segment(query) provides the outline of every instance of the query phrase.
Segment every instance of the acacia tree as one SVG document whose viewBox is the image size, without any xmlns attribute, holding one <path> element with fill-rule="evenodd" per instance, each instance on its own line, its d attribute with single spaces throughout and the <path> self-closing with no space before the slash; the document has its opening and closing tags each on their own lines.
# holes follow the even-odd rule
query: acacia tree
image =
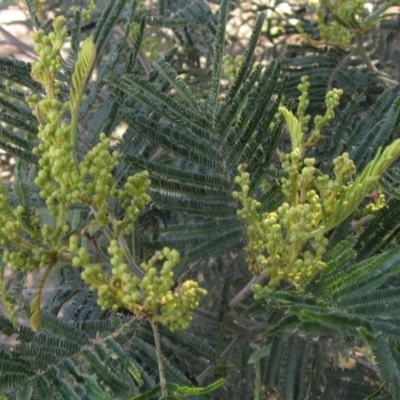
<svg viewBox="0 0 400 400">
<path fill-rule="evenodd" d="M 363 94 L 346 95 L 346 89 L 324 89 L 325 102 L 315 103 L 315 74 L 287 74 L 281 71 L 295 67 L 290 61 L 256 62 L 254 54 L 267 14 L 258 14 L 246 53 L 234 59 L 223 55 L 230 2 L 222 0 L 216 18 L 204 2 L 178 2 L 182 8 L 172 18 L 173 6 L 160 1 L 160 18 L 154 19 L 135 1 L 109 1 L 97 15 L 94 3 L 85 11 L 76 7 L 70 20 L 60 17 L 45 25 L 33 2 L 26 1 L 36 28 L 34 50 L 39 58 L 32 65 L 2 56 L 0 76 L 16 84 L 1 86 L 0 146 L 17 157 L 14 181 L 1 187 L 0 239 L 4 274 L 1 294 L 6 314 L 0 317 L 0 333 L 17 337 L 16 344 L 1 349 L 0 386 L 5 398 L 119 399 L 170 398 L 324 398 L 345 396 L 398 398 L 400 385 L 397 312 L 399 299 L 398 274 L 397 216 L 399 203 L 396 185 L 400 139 L 396 139 L 400 101 L 394 90 L 385 90 L 362 116 L 356 116 Z M 148 25 L 158 22 L 190 37 L 187 27 L 215 34 L 211 72 L 201 91 L 192 82 L 197 73 L 175 71 L 182 56 L 176 46 L 150 62 L 148 71 L 138 60 Z M 29 304 L 22 294 L 25 276 L 36 272 L 35 293 Z M 58 284 L 55 292 L 43 297 L 43 288 L 49 277 Z M 342 356 L 352 357 L 352 368 L 338 371 Z M 340 18 L 342 10 L 334 10 L 340 33 L 347 23 Z M 17 321 L 21 313 L 30 317 L 30 326 Z M 121 36 L 111 50 L 109 44 L 117 31 Z M 61 51 L 69 39 L 71 46 L 66 57 Z M 360 6 L 352 11 L 354 17 L 363 17 Z M 386 7 L 374 14 L 375 26 Z M 125 128 L 121 136 L 114 134 L 121 125 Z M 290 99 L 295 79 L 297 95 Z"/>
</svg>

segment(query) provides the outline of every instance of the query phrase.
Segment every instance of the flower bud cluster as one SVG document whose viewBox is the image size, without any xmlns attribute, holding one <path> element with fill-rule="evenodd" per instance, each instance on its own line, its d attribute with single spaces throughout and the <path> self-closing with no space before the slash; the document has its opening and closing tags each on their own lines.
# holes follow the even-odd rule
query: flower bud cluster
<svg viewBox="0 0 400 400">
<path fill-rule="evenodd" d="M 309 104 L 308 91 L 310 84 L 305 75 L 297 88 L 300 92 L 297 118 L 285 107 L 278 108 L 286 121 L 290 135 L 292 147 L 291 153 L 281 155 L 282 168 L 286 175 L 281 178 L 281 189 L 287 200 L 273 212 L 261 213 L 257 210 L 261 204 L 249 196 L 250 184 L 250 175 L 246 171 L 246 164 L 241 164 L 238 168 L 239 176 L 235 177 L 235 182 L 242 190 L 233 192 L 233 197 L 239 200 L 243 208 L 238 210 L 238 215 L 246 221 L 248 242 L 245 249 L 250 270 L 255 274 L 266 273 L 270 276 L 269 287 L 277 287 L 283 278 L 295 283 L 304 278 L 312 276 L 325 265 L 322 259 L 328 245 L 328 239 L 324 238 L 326 219 L 331 216 L 329 223 L 334 224 L 334 212 L 338 207 L 344 193 L 348 190 L 347 182 L 350 176 L 355 173 L 355 166 L 346 152 L 334 161 L 334 180 L 316 170 L 314 158 L 303 158 L 307 148 L 313 146 L 320 137 L 320 131 L 333 117 L 335 109 L 338 105 L 342 92 L 335 89 L 327 93 L 326 100 L 327 110 L 325 116 L 317 116 L 314 121 L 315 126 L 308 138 L 305 138 L 310 118 L 306 113 Z"/>
<path fill-rule="evenodd" d="M 14 241 L 19 241 L 20 237 L 20 232 L 23 226 L 23 221 L 24 207 L 21 205 L 17 206 L 13 211 L 11 208 L 8 201 L 8 192 L 6 187 L 2 186 L 0 188 L 0 223 L 2 235 L 3 238 L 0 241 L 2 246 L 6 245 L 9 240 Z"/>
<path fill-rule="evenodd" d="M 43 100 L 36 96 L 30 96 L 27 101 L 35 108 L 34 112 L 39 122 L 39 145 L 33 150 L 39 157 L 40 168 L 34 182 L 40 189 L 40 196 L 45 199 L 51 218 L 42 224 L 39 215 L 21 205 L 11 209 L 6 187 L 0 185 L 0 242 L 6 249 L 1 260 L 15 269 L 27 272 L 40 268 L 50 268 L 60 262 L 71 262 L 74 266 L 82 268 L 81 277 L 98 295 L 98 302 L 102 309 L 112 309 L 127 308 L 139 316 L 165 323 L 173 330 L 186 328 L 200 299 L 206 293 L 194 281 L 185 281 L 179 291 L 172 291 L 175 284 L 173 270 L 180 261 L 179 252 L 168 248 L 158 251 L 148 262 L 141 265 L 142 271 L 134 265 L 123 235 L 133 232 L 134 224 L 140 213 L 151 199 L 146 193 L 151 183 L 148 171 L 144 171 L 129 177 L 121 189 L 111 174 L 122 158 L 119 153 L 110 151 L 110 140 L 103 132 L 100 136 L 100 141 L 79 160 L 75 153 L 75 143 L 78 112 L 83 93 L 87 75 L 95 55 L 94 42 L 90 39 L 85 41 L 79 54 L 72 79 L 74 86 L 70 93 L 70 101 L 60 102 L 60 87 L 56 80 L 56 74 L 61 65 L 60 49 L 67 32 L 62 27 L 62 18 L 57 18 L 54 24 L 55 32 L 46 35 L 40 30 L 35 36 L 35 48 L 41 59 L 33 65 L 32 76 L 46 88 Z M 72 205 L 79 203 L 91 208 L 91 220 L 80 232 L 86 234 L 92 227 L 110 241 L 107 250 L 108 256 L 102 253 L 104 247 L 98 245 L 95 238 L 90 238 L 94 253 L 89 253 L 90 249 L 82 245 L 80 236 L 72 232 L 67 220 Z M 117 220 L 110 208 L 108 201 L 112 198 L 119 201 L 125 212 L 121 219 Z M 71 123 L 61 121 L 62 116 L 69 110 L 71 115 Z M 31 304 L 36 308 L 33 314 L 39 315 L 38 301 Z M 134 276 L 130 270 L 130 265 L 136 268 Z"/>
<path fill-rule="evenodd" d="M 259 225 L 260 225 L 260 215 L 257 209 L 261 204 L 256 200 L 249 196 L 250 182 L 250 177 L 249 173 L 245 172 L 247 166 L 245 163 L 238 166 L 239 176 L 235 176 L 235 183 L 241 187 L 241 191 L 234 191 L 231 195 L 235 198 L 242 204 L 243 208 L 238 210 L 237 213 L 240 217 L 246 221 L 248 225 L 247 230 L 247 236 L 248 242 L 245 250 L 247 253 L 247 263 L 248 261 L 250 271 L 255 274 L 259 274 L 263 271 L 257 263 L 257 255 L 258 249 L 263 245 L 263 232 Z"/>
<path fill-rule="evenodd" d="M 331 45 L 335 45 L 342 48 L 345 48 L 352 43 L 351 42 L 354 36 L 349 30 L 344 27 L 337 21 L 332 21 L 329 25 L 324 21 L 327 17 L 323 11 L 322 8 L 318 8 L 316 15 L 317 19 L 318 28 L 320 32 L 321 38 L 324 43 Z"/>
<path fill-rule="evenodd" d="M 332 47 L 332 45 L 344 48 L 348 47 L 352 42 L 354 35 L 349 26 L 354 25 L 354 18 L 357 18 L 362 15 L 365 7 L 365 0 L 344 0 L 332 2 L 327 8 L 324 1 L 315 1 L 316 11 L 316 19 L 322 40 L 314 40 L 306 33 L 300 23 L 296 26 L 303 39 L 314 46 L 328 45 Z M 327 15 L 327 9 L 331 13 L 335 15 L 337 19 L 332 20 L 332 16 Z M 347 22 L 348 26 L 344 26 Z"/>
<path fill-rule="evenodd" d="M 4 263 L 3 263 L 1 264 L 0 265 L 0 299 L 1 303 L 8 315 L 14 326 L 17 326 L 17 318 L 16 313 L 14 307 L 14 302 L 12 298 L 8 295 L 7 290 L 7 284 L 4 278 Z"/>
<path fill-rule="evenodd" d="M 186 329 L 191 321 L 194 309 L 198 307 L 200 298 L 206 294 L 205 290 L 199 287 L 197 283 L 189 280 L 184 282 L 179 293 L 171 291 L 175 284 L 173 270 L 180 261 L 180 255 L 176 250 L 167 248 L 156 252 L 147 263 L 142 263 L 141 267 L 145 274 L 141 280 L 129 272 L 129 268 L 126 262 L 126 253 L 120 246 L 117 240 L 112 240 L 108 248 L 108 253 L 111 257 L 110 261 L 111 267 L 111 274 L 107 274 L 97 263 L 91 263 L 87 249 L 78 246 L 79 237 L 73 234 L 70 239 L 70 252 L 77 254 L 72 261 L 73 265 L 84 269 L 81 274 L 82 279 L 89 285 L 91 290 L 98 291 L 98 303 L 103 310 L 109 309 L 116 310 L 123 308 L 130 310 L 139 317 L 147 317 L 165 324 L 173 331 L 179 329 Z M 156 265 L 163 262 L 159 272 Z"/>
<path fill-rule="evenodd" d="M 117 193 L 116 183 L 112 175 L 112 171 L 118 164 L 120 160 L 120 154 L 117 152 L 110 153 L 109 149 L 110 145 L 110 140 L 103 132 L 100 136 L 100 142 L 85 154 L 84 161 L 80 163 L 72 178 L 75 179 L 74 183 L 78 185 L 73 187 L 72 197 L 74 201 L 90 205 L 96 209 L 96 214 L 95 216 L 97 224 L 102 227 L 109 223 L 108 207 L 108 197 L 116 197 Z"/>
<path fill-rule="evenodd" d="M 80 7 L 75 6 L 71 7 L 71 11 L 75 12 L 76 11 L 80 10 L 81 14 L 81 20 L 84 21 L 90 21 L 92 18 L 93 14 L 96 9 L 96 5 L 95 0 L 90 0 L 90 2 L 87 7 L 87 9 L 83 9 Z"/>
<path fill-rule="evenodd" d="M 364 210 L 363 210 L 365 214 L 371 214 L 375 213 L 385 206 L 386 202 L 386 199 L 384 194 L 378 191 L 374 191 L 369 195 L 367 196 L 372 199 L 373 199 L 373 202 L 367 205 Z"/>
<path fill-rule="evenodd" d="M 45 86 L 46 92 L 46 97 L 39 101 L 37 96 L 28 97 L 28 102 L 36 107 L 34 113 L 39 121 L 39 135 L 40 143 L 33 151 L 40 156 L 40 169 L 34 183 L 40 187 L 40 196 L 45 199 L 48 208 L 52 216 L 57 219 L 57 227 L 56 232 L 59 236 L 66 226 L 65 222 L 66 212 L 74 202 L 88 205 L 94 209 L 96 222 L 99 227 L 103 227 L 113 221 L 108 212 L 109 207 L 108 199 L 112 197 L 122 200 L 126 213 L 123 221 L 116 224 L 121 227 L 116 234 L 125 233 L 132 229 L 133 223 L 150 199 L 145 192 L 150 185 L 147 172 L 135 175 L 129 178 L 123 190 L 118 190 L 117 185 L 112 176 L 112 172 L 120 160 L 119 152 L 110 153 L 110 140 L 104 133 L 100 135 L 100 141 L 84 157 L 83 161 L 78 163 L 74 156 L 74 147 L 72 127 L 70 123 L 61 122 L 61 117 L 71 106 L 70 102 L 63 103 L 58 99 L 59 89 L 59 84 L 56 80 L 56 72 L 61 66 L 60 50 L 67 31 L 62 28 L 63 18 L 57 18 L 54 24 L 55 31 L 46 36 L 42 30 L 35 35 L 36 49 L 42 59 L 33 65 L 32 77 Z M 79 104 L 74 105 L 79 108 Z"/>
<path fill-rule="evenodd" d="M 293 193 L 297 192 L 297 183 L 300 169 L 301 165 L 300 161 L 301 157 L 301 152 L 299 147 L 295 147 L 290 154 L 282 154 L 281 159 L 282 166 L 288 177 L 281 177 L 282 189 L 283 193 L 289 198 Z"/>
<path fill-rule="evenodd" d="M 297 87 L 301 94 L 298 98 L 299 102 L 297 110 L 297 113 L 302 129 L 303 134 L 308 132 L 308 124 L 311 116 L 306 114 L 307 109 L 310 103 L 308 96 L 308 91 L 311 84 L 310 83 L 307 76 L 302 76 L 301 82 Z"/>
<path fill-rule="evenodd" d="M 349 158 L 349 154 L 345 152 L 340 156 L 333 161 L 334 167 L 333 171 L 336 178 L 336 183 L 339 185 L 343 185 L 351 176 L 355 174 L 356 168 L 353 161 Z"/>
<path fill-rule="evenodd" d="M 343 91 L 340 89 L 333 89 L 328 91 L 326 95 L 325 102 L 327 108 L 326 112 L 324 116 L 316 116 L 314 120 L 315 129 L 319 131 L 326 125 L 334 118 L 334 109 L 339 105 L 341 96 L 343 95 Z"/>
<path fill-rule="evenodd" d="M 344 199 L 343 201 L 343 196 L 353 185 L 348 181 L 356 172 L 356 168 L 348 153 L 344 153 L 333 160 L 334 167 L 333 172 L 335 176 L 334 180 L 330 179 L 327 175 L 318 176 L 315 180 L 315 186 L 318 190 L 322 199 L 324 207 L 325 217 L 329 217 L 334 212 L 337 207 L 345 207 L 348 205 Z"/>
<path fill-rule="evenodd" d="M 170 327 L 171 331 L 187 329 L 192 318 L 193 311 L 199 306 L 199 302 L 202 296 L 206 295 L 206 291 L 198 286 L 198 283 L 192 280 L 188 280 L 183 283 L 179 293 L 173 293 L 169 290 L 166 295 L 162 297 L 160 302 L 162 311 L 161 322 Z"/>
<path fill-rule="evenodd" d="M 60 54 L 60 50 L 68 33 L 64 27 L 63 29 L 64 19 L 58 16 L 53 24 L 54 32 L 52 32 L 47 36 L 43 30 L 36 31 L 33 37 L 35 43 L 34 50 L 40 57 L 39 61 L 35 62 L 32 68 L 32 78 L 42 84 L 46 90 L 47 93 L 54 97 L 57 93 L 51 91 L 58 90 L 59 92 L 59 85 L 54 85 L 56 73 L 61 67 L 62 61 Z"/>
<path fill-rule="evenodd" d="M 71 180 L 75 175 L 75 164 L 71 154 L 72 150 L 71 145 L 68 140 L 70 132 L 70 126 L 64 123 L 59 126 L 55 120 L 53 122 L 49 121 L 44 127 L 40 126 L 38 136 L 41 141 L 38 147 L 34 148 L 34 153 L 40 155 L 39 166 L 40 164 L 40 170 L 35 180 L 35 184 L 41 189 L 40 196 L 46 200 L 46 204 L 49 210 L 54 217 L 58 214 L 59 207 L 56 206 L 58 200 L 63 207 L 72 201 L 69 194 L 72 189 L 70 184 Z M 41 108 L 46 109 L 49 103 L 46 99 L 39 103 Z M 62 114 L 62 112 L 58 112 L 58 119 Z M 51 102 L 53 104 L 58 101 L 55 100 Z M 53 110 L 58 111 L 55 107 Z"/>
<path fill-rule="evenodd" d="M 328 239 L 323 235 L 337 226 L 353 213 L 369 193 L 378 184 L 378 180 L 394 160 L 400 156 L 400 138 L 383 150 L 379 150 L 374 158 L 354 181 L 350 181 L 357 170 L 348 153 L 344 153 L 333 160 L 333 178 L 318 171 L 313 158 L 303 158 L 307 148 L 313 146 L 320 137 L 320 130 L 333 118 L 334 110 L 338 105 L 342 92 L 335 89 L 327 93 L 326 100 L 327 110 L 325 116 L 317 116 L 314 121 L 315 127 L 308 139 L 304 138 L 304 130 L 300 121 L 285 106 L 279 109 L 286 121 L 292 144 L 291 153 L 281 155 L 282 168 L 286 175 L 281 180 L 282 191 L 286 198 L 285 202 L 273 212 L 259 213 L 260 203 L 249 196 L 250 186 L 250 176 L 246 171 L 246 165 L 242 164 L 238 166 L 239 175 L 234 180 L 241 190 L 233 192 L 233 197 L 239 200 L 243 208 L 238 210 L 238 215 L 246 221 L 248 242 L 245 249 L 250 270 L 255 274 L 266 273 L 270 278 L 269 287 L 277 287 L 282 279 L 294 282 L 312 276 L 325 265 L 322 259 L 328 245 Z M 309 122 L 306 118 L 308 81 L 306 76 L 299 87 L 301 93 L 298 110 L 299 118 L 305 123 Z M 375 204 L 369 205 L 364 211 L 371 212 L 383 206 L 385 198 L 378 195 L 369 195 L 375 199 Z"/>
<path fill-rule="evenodd" d="M 12 209 L 9 204 L 8 189 L 0 184 L 0 244 L 4 249 L 2 256 L 2 263 L 9 266 L 14 270 L 29 272 L 49 265 L 54 259 L 54 252 L 48 248 L 43 248 L 38 245 L 34 245 L 32 240 L 42 239 L 41 233 L 41 229 L 47 225 L 40 227 L 37 214 L 32 214 L 29 219 L 24 206 L 19 205 Z"/>
<path fill-rule="evenodd" d="M 90 290 L 94 291 L 98 290 L 100 286 L 106 278 L 106 276 L 102 269 L 101 265 L 95 263 L 91 263 L 89 253 L 85 247 L 79 247 L 77 252 L 75 252 L 76 256 L 72 260 L 72 265 L 76 267 L 82 267 L 81 277 L 86 283 L 90 285 Z M 73 255 L 72 249 L 76 249 L 78 240 L 76 235 L 72 235 L 70 239 L 70 250 Z"/>
<path fill-rule="evenodd" d="M 143 306 L 143 310 L 146 311 L 154 310 L 157 306 L 162 298 L 167 294 L 175 284 L 173 269 L 180 261 L 180 254 L 174 249 L 164 248 L 163 251 L 156 251 L 147 263 L 142 263 L 141 268 L 146 272 L 146 276 L 142 280 L 140 287 L 146 291 L 146 298 Z M 159 273 L 156 268 L 157 263 L 162 261 L 165 260 Z"/>
<path fill-rule="evenodd" d="M 150 186 L 151 182 L 149 176 L 150 176 L 148 171 L 143 171 L 141 172 L 129 177 L 126 182 L 123 190 L 119 191 L 118 196 L 122 203 L 122 205 L 125 211 L 125 216 L 121 221 L 117 221 L 114 225 L 115 232 L 124 234 L 128 234 L 132 231 L 134 226 L 133 221 L 136 220 L 140 213 L 151 200 L 150 196 L 145 192 Z"/>
<path fill-rule="evenodd" d="M 31 219 L 32 223 L 27 227 L 26 220 L 27 218 L 24 206 L 19 205 L 12 209 L 9 202 L 8 189 L 4 186 L 0 184 L 0 244 L 3 248 L 6 247 L 10 248 L 11 245 L 21 250 L 28 251 L 32 250 L 32 246 L 26 239 L 25 241 L 26 234 L 36 237 L 38 227 L 35 231 L 34 223 L 36 218 L 32 215 Z M 21 257 L 22 255 L 17 256 Z"/>
<path fill-rule="evenodd" d="M 311 118 L 311 115 L 306 115 L 306 111 L 309 105 L 308 92 L 310 85 L 307 76 L 302 76 L 301 82 L 298 86 L 298 90 L 300 91 L 299 102 L 297 110 L 297 119 L 286 107 L 282 106 L 279 107 L 279 111 L 286 121 L 290 135 L 292 147 L 292 151 L 296 151 L 300 150 L 300 157 L 304 154 L 307 149 L 312 147 L 319 143 L 323 138 L 321 135 L 321 130 L 334 118 L 334 110 L 339 104 L 343 91 L 339 89 L 334 89 L 327 92 L 325 101 L 327 109 L 324 116 L 317 115 L 314 119 L 314 127 L 306 140 L 305 134 L 309 131 L 308 124 Z"/>
<path fill-rule="evenodd" d="M 11 251 L 7 249 L 4 250 L 2 259 L 3 263 L 10 265 L 12 269 L 18 271 L 29 272 L 34 270 L 39 267 L 36 262 L 35 264 L 30 256 L 29 252 L 23 250 L 15 251 Z"/>
<path fill-rule="evenodd" d="M 179 292 L 173 292 L 172 289 L 175 284 L 173 270 L 180 261 L 180 254 L 174 249 L 165 248 L 161 251 L 157 251 L 147 263 L 142 263 L 141 268 L 147 273 L 140 284 L 141 289 L 145 291 L 146 294 L 143 306 L 143 312 L 154 312 L 158 309 L 160 313 L 159 321 L 170 327 L 172 331 L 180 329 L 186 329 L 191 321 L 194 309 L 198 307 L 200 298 L 206 294 L 206 291 L 198 286 L 198 283 L 190 280 L 184 282 Z M 164 261 L 159 273 L 157 272 L 156 263 Z"/>
<path fill-rule="evenodd" d="M 311 134 L 306 143 L 306 147 L 312 147 L 321 140 L 321 131 L 325 126 L 329 124 L 334 117 L 334 112 L 335 108 L 339 105 L 340 99 L 344 92 L 340 89 L 335 89 L 335 88 L 327 92 L 325 100 L 326 107 L 326 111 L 324 116 L 317 115 L 314 119 L 314 128 Z"/>
<path fill-rule="evenodd" d="M 65 191 L 54 185 L 53 179 L 61 182 L 67 180 L 73 168 L 73 160 L 68 156 L 71 152 L 70 144 L 68 138 L 70 131 L 69 125 L 60 123 L 62 116 L 68 108 L 68 102 L 64 103 L 59 100 L 60 84 L 56 79 L 56 73 L 61 68 L 62 62 L 60 51 L 67 33 L 66 29 L 62 27 L 64 19 L 58 16 L 53 24 L 55 30 L 47 35 L 41 29 L 34 34 L 35 51 L 41 59 L 33 64 L 31 74 L 33 79 L 42 84 L 45 90 L 46 95 L 41 101 L 37 95 L 30 96 L 26 99 L 30 105 L 35 107 L 33 113 L 39 121 L 39 129 L 38 136 L 41 142 L 33 151 L 36 154 L 40 155 L 40 170 L 34 182 L 41 188 L 40 196 L 44 198 L 49 209 L 54 216 L 57 212 L 55 204 L 57 198 L 65 202 Z"/>
<path fill-rule="evenodd" d="M 233 197 L 238 199 L 244 207 L 238 213 L 247 223 L 247 231 L 248 243 L 245 249 L 248 255 L 247 260 L 251 271 L 256 274 L 266 273 L 270 276 L 269 287 L 277 287 L 283 278 L 292 281 L 298 281 L 302 278 L 314 275 L 324 264 L 321 260 L 329 241 L 320 233 L 314 233 L 319 226 L 314 216 L 322 211 L 318 196 L 315 191 L 308 191 L 305 195 L 303 202 L 299 202 L 297 197 L 297 204 L 291 201 L 285 202 L 274 212 L 258 213 L 257 208 L 260 203 L 248 196 L 248 188 L 250 183 L 249 174 L 244 171 L 246 166 L 242 164 L 238 167 L 239 175 L 235 179 L 235 183 L 242 187 L 240 192 L 233 192 Z M 305 179 L 302 172 L 296 176 L 298 180 L 304 179 L 313 182 L 313 172 L 308 169 L 312 168 L 313 161 L 309 160 L 306 168 Z M 285 181 L 287 194 L 293 188 L 290 179 Z M 314 250 L 310 243 L 310 239 L 314 239 Z M 299 162 L 298 157 L 294 156 L 295 162 Z M 288 164 L 287 168 L 292 168 L 292 164 Z"/>
</svg>

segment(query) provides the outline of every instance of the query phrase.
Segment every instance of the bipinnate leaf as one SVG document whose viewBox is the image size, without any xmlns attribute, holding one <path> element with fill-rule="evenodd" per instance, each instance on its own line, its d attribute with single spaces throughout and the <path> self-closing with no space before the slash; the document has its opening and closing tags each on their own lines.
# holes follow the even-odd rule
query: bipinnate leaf
<svg viewBox="0 0 400 400">
<path fill-rule="evenodd" d="M 77 61 L 75 65 L 75 69 L 72 78 L 72 87 L 70 91 L 70 99 L 71 107 L 76 110 L 79 105 L 81 101 L 85 85 L 90 75 L 96 56 L 96 48 L 92 36 L 89 36 L 83 43 L 81 51 L 79 52 Z"/>
</svg>

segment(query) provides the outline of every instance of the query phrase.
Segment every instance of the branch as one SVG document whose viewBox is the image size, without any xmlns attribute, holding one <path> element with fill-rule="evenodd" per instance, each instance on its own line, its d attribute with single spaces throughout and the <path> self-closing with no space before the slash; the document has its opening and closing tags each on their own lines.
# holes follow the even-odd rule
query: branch
<svg viewBox="0 0 400 400">
<path fill-rule="evenodd" d="M 231 310 L 235 308 L 236 307 L 251 294 L 252 294 L 252 286 L 255 284 L 261 284 L 266 280 L 268 279 L 268 275 L 264 274 L 260 274 L 262 275 L 254 276 L 246 285 L 229 303 L 228 308 Z"/>
<path fill-rule="evenodd" d="M 270 327 L 269 325 L 260 323 L 256 321 L 239 316 L 233 316 L 229 312 L 224 323 L 226 328 L 239 335 L 248 338 L 261 334 L 268 330 Z M 199 308 L 194 311 L 194 315 L 214 325 L 220 325 L 218 314 L 206 310 Z M 236 321 L 240 321 L 244 326 L 239 325 Z"/>
<path fill-rule="evenodd" d="M 239 341 L 243 339 L 238 335 L 237 334 L 224 350 L 221 354 L 219 358 L 217 359 L 215 364 L 219 362 L 225 361 L 238 343 Z M 196 377 L 196 380 L 199 385 L 203 385 L 202 384 L 204 380 L 213 370 L 215 366 L 215 365 L 210 365 L 210 366 L 206 368 L 203 372 Z"/>
</svg>

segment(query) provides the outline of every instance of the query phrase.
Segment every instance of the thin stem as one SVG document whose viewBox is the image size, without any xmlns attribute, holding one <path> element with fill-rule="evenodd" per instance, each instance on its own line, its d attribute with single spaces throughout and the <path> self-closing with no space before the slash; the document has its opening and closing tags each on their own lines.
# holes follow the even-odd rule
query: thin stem
<svg viewBox="0 0 400 400">
<path fill-rule="evenodd" d="M 144 277 L 145 273 L 136 263 L 133 257 L 130 252 L 129 247 L 123 235 L 118 235 L 117 239 L 120 246 L 125 252 L 125 255 L 130 266 L 133 272 L 137 277 L 142 278 Z M 102 229 L 107 238 L 110 242 L 113 238 L 113 234 L 110 229 L 110 228 L 106 226 Z M 110 218 L 114 221 L 116 220 L 115 216 L 112 210 L 109 207 L 108 211 Z M 96 211 L 93 206 L 91 209 L 94 214 Z"/>
<path fill-rule="evenodd" d="M 330 75 L 328 82 L 328 89 L 331 89 L 332 87 L 333 82 L 338 72 L 346 63 L 353 55 L 353 51 L 350 51 L 339 63 L 333 70 L 331 74 Z"/>
<path fill-rule="evenodd" d="M 76 135 L 78 127 L 79 107 L 81 98 L 80 100 L 79 98 L 78 104 L 75 108 L 71 107 L 71 122 L 70 126 L 71 126 L 70 136 L 71 154 L 74 160 L 77 171 L 80 176 L 80 171 L 78 158 L 76 152 Z"/>
<path fill-rule="evenodd" d="M 357 47 L 358 54 L 359 54 L 363 61 L 371 72 L 377 73 L 379 72 L 373 64 L 367 53 L 366 53 L 362 39 L 362 35 L 356 32 L 355 36 Z"/>
<path fill-rule="evenodd" d="M 398 82 L 386 77 L 380 76 L 379 71 L 372 62 L 367 53 L 365 50 L 362 38 L 362 36 L 360 33 L 356 33 L 355 36 L 358 54 L 365 64 L 370 71 L 376 74 L 378 79 L 385 87 L 390 88 L 391 88 L 399 83 Z"/>
<path fill-rule="evenodd" d="M 353 220 L 351 224 L 351 227 L 352 231 L 356 231 L 355 232 L 363 226 L 375 218 L 376 216 L 372 214 L 369 214 L 364 217 L 358 220 Z"/>
<path fill-rule="evenodd" d="M 201 385 L 205 379 L 214 369 L 216 364 L 220 363 L 225 361 L 234 350 L 236 346 L 242 339 L 241 335 L 236 335 L 223 351 L 215 364 L 209 366 L 200 374 L 196 377 L 196 381 L 197 381 L 199 385 Z"/>
<path fill-rule="evenodd" d="M 11 240 L 10 243 L 13 246 L 22 250 L 26 250 L 30 251 L 33 249 L 34 245 L 20 237 L 19 238 L 15 240 Z M 0 238 L 5 238 L 6 240 L 10 239 L 2 232 L 0 232 Z"/>
<path fill-rule="evenodd" d="M 264 333 L 272 327 L 267 324 L 257 322 L 241 316 L 228 313 L 228 314 L 224 323 L 226 328 L 235 333 L 241 336 L 248 338 Z M 193 314 L 211 324 L 219 326 L 220 324 L 219 318 L 218 314 L 209 311 L 201 308 L 197 308 Z"/>
<path fill-rule="evenodd" d="M 157 322 L 150 322 L 153 332 L 156 349 L 156 353 L 158 365 L 159 374 L 161 390 L 162 397 L 167 397 L 168 394 L 166 386 L 165 370 L 161 348 L 159 332 L 157 324 Z"/>
<path fill-rule="evenodd" d="M 260 360 L 257 360 L 256 364 L 255 362 L 255 381 L 254 400 L 260 400 L 261 398 L 261 369 Z"/>
<path fill-rule="evenodd" d="M 58 216 L 57 219 L 55 237 L 59 236 L 60 233 L 65 223 L 66 215 L 66 203 L 65 188 L 61 188 L 61 197 L 62 197 L 59 202 Z M 61 239 L 60 236 L 59 239 Z"/>
<path fill-rule="evenodd" d="M 255 284 L 260 284 L 264 282 L 264 281 L 268 279 L 268 275 L 267 274 L 263 274 L 258 276 L 254 276 L 237 295 L 230 301 L 228 306 L 230 310 L 234 309 L 236 307 L 249 296 L 253 293 L 252 290 L 252 286 Z"/>
</svg>

